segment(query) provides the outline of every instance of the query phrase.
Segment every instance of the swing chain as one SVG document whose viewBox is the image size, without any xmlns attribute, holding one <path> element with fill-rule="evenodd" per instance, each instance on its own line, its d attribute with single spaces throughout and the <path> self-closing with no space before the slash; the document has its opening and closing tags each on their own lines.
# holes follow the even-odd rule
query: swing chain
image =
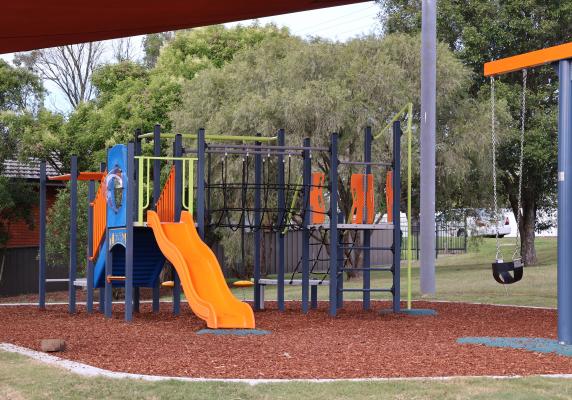
<svg viewBox="0 0 572 400">
<path fill-rule="evenodd" d="M 496 132 L 496 118 L 495 113 L 496 109 L 495 88 L 495 79 L 492 75 L 490 79 L 491 85 L 491 128 L 492 150 L 492 163 L 493 185 L 493 194 L 494 218 L 495 224 L 498 224 L 498 211 L 497 188 L 496 154 L 497 141 Z M 498 232 L 498 227 L 497 225 L 495 234 L 496 242 L 496 253 L 495 258 L 497 261 L 502 260 L 502 256 L 500 246 L 500 242 Z"/>
<path fill-rule="evenodd" d="M 524 144 L 525 124 L 526 100 L 527 78 L 527 69 L 523 69 L 523 85 L 521 98 L 520 143 L 519 168 L 519 177 L 517 209 L 517 214 L 516 219 L 517 229 L 515 239 L 515 248 L 513 254 L 513 260 L 517 260 L 517 254 L 519 255 L 518 260 L 522 257 L 519 239 L 520 228 L 521 212 L 522 184 L 523 176 Z"/>
</svg>

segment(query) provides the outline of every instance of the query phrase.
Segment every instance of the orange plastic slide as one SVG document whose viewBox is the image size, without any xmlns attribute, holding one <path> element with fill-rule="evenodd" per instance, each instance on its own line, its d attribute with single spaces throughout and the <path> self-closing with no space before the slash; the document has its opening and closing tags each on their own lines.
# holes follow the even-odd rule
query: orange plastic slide
<svg viewBox="0 0 572 400">
<path fill-rule="evenodd" d="M 185 211 L 181 212 L 181 223 L 161 222 L 156 212 L 147 211 L 147 223 L 152 229 L 160 249 L 165 256 L 174 266 L 179 276 L 184 293 L 193 312 L 200 318 L 206 321 L 208 327 L 213 329 L 222 328 L 255 328 L 255 322 L 253 310 L 249 305 L 237 299 L 232 293 L 227 285 L 218 261 L 211 249 L 201 240 L 197 232 L 191 215 Z"/>
</svg>

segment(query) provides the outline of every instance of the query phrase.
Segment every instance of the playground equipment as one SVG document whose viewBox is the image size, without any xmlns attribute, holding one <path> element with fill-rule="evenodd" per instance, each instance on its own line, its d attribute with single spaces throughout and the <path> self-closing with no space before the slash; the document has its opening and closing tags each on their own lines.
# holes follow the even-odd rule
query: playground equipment
<svg viewBox="0 0 572 400">
<path fill-rule="evenodd" d="M 523 269 L 524 265 L 522 261 L 521 248 L 519 240 L 521 212 L 524 150 L 526 99 L 527 69 L 523 69 L 523 83 L 521 99 L 521 110 L 520 139 L 518 181 L 517 209 L 516 222 L 517 228 L 515 240 L 515 245 L 511 261 L 504 261 L 501 252 L 499 236 L 499 218 L 497 196 L 497 179 L 496 160 L 497 152 L 495 90 L 495 80 L 494 76 L 490 76 L 491 88 L 491 127 L 492 149 L 493 191 L 494 214 L 496 246 L 495 262 L 492 263 L 492 271 L 494 279 L 499 283 L 504 284 L 511 284 L 520 281 L 523 275 Z"/>
<path fill-rule="evenodd" d="M 321 285 L 329 287 L 330 314 L 334 316 L 342 305 L 344 292 L 363 292 L 363 309 L 370 309 L 371 292 L 390 293 L 395 313 L 400 310 L 400 263 L 401 257 L 400 200 L 400 160 L 401 132 L 400 121 L 392 122 L 393 155 L 389 161 L 372 161 L 371 153 L 373 137 L 370 127 L 364 130 L 364 161 L 342 160 L 338 158 L 338 134 L 331 134 L 329 147 L 312 147 L 306 138 L 301 146 L 286 146 L 284 130 L 280 130 L 276 137 L 208 135 L 202 129 L 196 134 L 162 134 L 158 125 L 152 134 L 136 133 L 135 142 L 109 148 L 106 166 L 98 173 L 78 173 L 76 156 L 72 158 L 71 174 L 50 179 L 70 181 L 71 198 L 69 312 L 75 312 L 75 286 L 86 285 L 88 293 L 87 310 L 93 312 L 93 289 L 100 288 L 100 308 L 108 319 L 112 314 L 112 287 L 125 287 L 125 319 L 130 321 L 139 308 L 139 287 L 153 288 L 153 312 L 159 309 L 159 275 L 167 259 L 173 266 L 173 313 L 179 314 L 181 287 L 193 312 L 205 321 L 210 328 L 254 328 L 254 317 L 250 306 L 236 299 L 228 288 L 216 256 L 204 242 L 206 228 L 248 229 L 254 236 L 254 310 L 263 309 L 265 285 L 276 285 L 278 309 L 285 310 L 284 285 L 300 285 L 302 289 L 302 311 L 317 307 L 317 288 Z M 88 267 L 85 281 L 76 279 L 77 184 L 79 180 L 89 180 L 89 214 Z M 285 235 L 292 230 L 302 231 L 301 279 L 285 279 Z M 373 167 L 392 172 L 377 175 L 390 178 L 386 190 L 394 224 L 375 222 L 382 215 L 374 210 L 374 180 Z M 263 231 L 276 234 L 278 271 L 276 279 L 263 279 L 261 267 L 261 235 Z M 310 279 L 317 261 L 310 258 L 310 236 L 317 231 L 325 233 L 321 246 L 329 247 L 328 267 L 321 280 Z M 41 195 L 40 264 L 40 307 L 45 306 L 45 200 Z M 351 216 L 340 214 L 338 187 L 340 176 L 350 176 L 353 203 Z M 327 185 L 325 173 L 312 172 L 312 158 L 324 152 L 331 162 Z M 352 268 L 363 273 L 363 288 L 343 288 L 344 274 Z M 391 272 L 391 286 L 386 288 L 371 288 L 371 271 Z M 386 230 L 391 232 L 391 246 L 371 246 L 371 231 Z M 370 254 L 375 251 L 392 252 L 391 265 L 373 266 Z M 229 177 L 228 166 L 230 162 L 241 162 L 242 178 L 239 183 Z M 161 156 L 161 139 L 174 138 L 173 157 Z M 153 138 L 154 156 L 141 156 L 141 140 Z M 348 256 L 357 251 L 363 254 L 361 265 L 347 268 Z M 344 241 L 349 231 L 363 235 L 363 244 Z M 239 190 L 240 206 L 234 208 L 227 197 Z M 221 168 L 220 182 L 211 175 L 217 158 Z M 166 182 L 161 186 L 162 163 L 170 167 Z M 194 141 L 197 147 L 183 149 L 183 138 Z M 42 164 L 41 193 L 45 191 L 45 164 Z M 294 184 L 292 178 L 301 166 L 301 178 Z M 213 198 L 222 199 L 222 207 L 213 206 Z M 363 173 L 353 174 L 354 168 L 363 168 Z M 95 194 L 96 181 L 100 186 Z M 326 211 L 326 197 L 330 207 Z"/>
<path fill-rule="evenodd" d="M 552 64 L 557 68 L 559 79 L 559 101 L 558 144 L 558 253 L 557 259 L 558 299 L 558 339 L 561 344 L 572 344 L 572 251 L 569 246 L 572 239 L 572 178 L 572 123 L 572 75 L 571 71 L 572 63 L 572 43 L 568 43 L 490 62 L 484 65 L 484 76 L 493 77 L 512 72 L 528 69 L 547 64 Z"/>
</svg>

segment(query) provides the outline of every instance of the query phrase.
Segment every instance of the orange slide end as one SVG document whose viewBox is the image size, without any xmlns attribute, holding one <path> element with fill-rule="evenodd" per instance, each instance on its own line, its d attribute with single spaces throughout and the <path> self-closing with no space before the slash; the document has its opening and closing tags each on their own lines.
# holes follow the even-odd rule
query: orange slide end
<svg viewBox="0 0 572 400">
<path fill-rule="evenodd" d="M 196 230 L 191 214 L 185 211 L 181 212 L 181 223 L 161 222 L 157 213 L 153 211 L 148 211 L 147 216 L 148 226 L 152 228 L 157 242 L 162 252 L 175 268 L 179 276 L 184 293 L 193 312 L 200 318 L 206 321 L 208 327 L 214 329 L 223 328 L 246 329 L 255 329 L 254 313 L 249 305 L 237 299 L 228 287 L 217 259 L 213 252 L 200 238 Z"/>
</svg>

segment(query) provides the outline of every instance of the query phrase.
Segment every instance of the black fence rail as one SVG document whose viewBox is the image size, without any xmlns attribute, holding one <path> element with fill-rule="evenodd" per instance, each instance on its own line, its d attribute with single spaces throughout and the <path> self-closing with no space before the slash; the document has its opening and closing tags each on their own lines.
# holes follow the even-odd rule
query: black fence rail
<svg viewBox="0 0 572 400">
<path fill-rule="evenodd" d="M 467 252 L 467 225 L 460 222 L 446 222 L 438 221 L 436 224 L 435 237 L 436 235 L 436 258 L 440 255 L 461 254 Z M 420 228 L 419 223 L 411 226 L 411 246 L 412 258 L 418 260 L 419 258 L 420 246 L 419 237 Z M 407 227 L 406 222 L 402 224 L 403 237 L 402 250 L 402 259 L 407 259 Z"/>
</svg>

